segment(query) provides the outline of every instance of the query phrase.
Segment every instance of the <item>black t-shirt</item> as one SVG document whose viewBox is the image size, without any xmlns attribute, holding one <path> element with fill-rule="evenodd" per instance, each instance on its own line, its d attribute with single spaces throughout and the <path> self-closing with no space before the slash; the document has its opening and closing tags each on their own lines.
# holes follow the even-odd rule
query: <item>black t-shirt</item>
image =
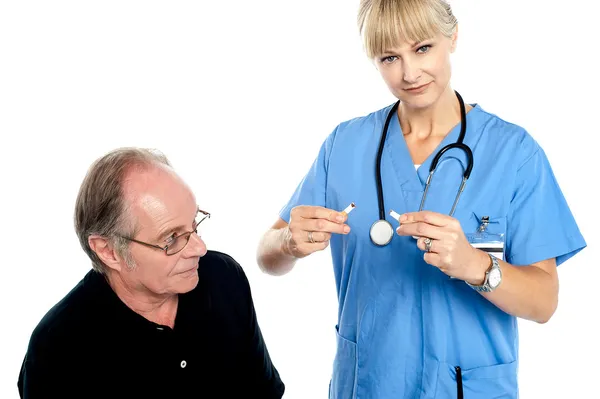
<svg viewBox="0 0 600 399">
<path fill-rule="evenodd" d="M 33 399 L 48 398 L 249 398 L 281 398 L 285 389 L 278 372 L 272 363 L 257 321 L 248 281 L 240 265 L 226 254 L 210 251 L 199 262 L 199 284 L 191 292 L 180 295 L 174 329 L 151 322 L 127 307 L 113 291 L 101 274 L 91 270 L 77 286 L 48 312 L 33 331 L 18 380 L 18 386 L 21 398 Z"/>
</svg>

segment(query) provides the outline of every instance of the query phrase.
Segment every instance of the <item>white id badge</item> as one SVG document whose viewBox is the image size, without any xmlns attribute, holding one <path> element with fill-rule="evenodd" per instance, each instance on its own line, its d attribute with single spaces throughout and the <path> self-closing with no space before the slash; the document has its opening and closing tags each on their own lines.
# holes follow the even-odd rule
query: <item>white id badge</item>
<svg viewBox="0 0 600 399">
<path fill-rule="evenodd" d="M 465 233 L 466 238 L 472 246 L 498 258 L 496 259 L 504 260 L 504 252 L 505 247 L 504 240 L 504 234 L 491 233 L 486 230 L 490 222 L 488 215 L 481 218 L 481 224 L 475 233 Z M 451 279 L 455 279 L 452 276 Z"/>
<path fill-rule="evenodd" d="M 504 234 L 497 234 L 485 232 L 476 232 L 478 233 L 465 234 L 469 242 L 473 247 L 481 250 L 486 252 L 491 255 L 492 255 L 501 260 L 504 260 Z"/>
</svg>

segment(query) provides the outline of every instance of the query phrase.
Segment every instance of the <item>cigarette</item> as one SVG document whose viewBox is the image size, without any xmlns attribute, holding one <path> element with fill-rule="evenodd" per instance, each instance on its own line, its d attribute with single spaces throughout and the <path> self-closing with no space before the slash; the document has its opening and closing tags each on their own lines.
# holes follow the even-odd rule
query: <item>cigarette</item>
<svg viewBox="0 0 600 399">
<path fill-rule="evenodd" d="M 396 212 L 393 209 L 392 211 L 391 209 L 390 214 L 392 217 L 393 218 L 399 222 L 401 221 L 399 220 L 401 215 Z"/>
<path fill-rule="evenodd" d="M 354 202 L 352 202 L 347 208 L 342 211 L 343 214 L 348 215 L 356 206 Z"/>
</svg>

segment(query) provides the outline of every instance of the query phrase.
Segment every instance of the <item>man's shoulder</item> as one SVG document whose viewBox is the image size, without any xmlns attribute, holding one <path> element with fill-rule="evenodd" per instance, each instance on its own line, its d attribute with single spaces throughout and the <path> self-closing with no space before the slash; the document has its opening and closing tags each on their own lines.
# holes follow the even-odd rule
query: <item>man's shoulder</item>
<svg viewBox="0 0 600 399">
<path fill-rule="evenodd" d="M 213 250 L 209 250 L 199 261 L 199 273 L 201 277 L 204 276 L 210 279 L 220 279 L 224 278 L 229 281 L 246 282 L 246 276 L 244 271 L 240 264 L 231 256 L 225 253 Z"/>
<path fill-rule="evenodd" d="M 85 324 L 86 314 L 89 314 L 89 307 L 93 300 L 93 294 L 90 287 L 89 280 L 98 277 L 93 275 L 96 271 L 90 271 L 61 299 L 46 312 L 34 329 L 30 338 L 29 350 L 48 348 L 56 347 L 60 342 L 68 342 L 75 337 L 80 336 L 81 332 L 77 326 Z"/>
<path fill-rule="evenodd" d="M 250 297 L 250 287 L 248 279 L 241 265 L 231 256 L 222 252 L 210 250 L 200 259 L 199 264 L 198 273 L 200 282 L 194 290 L 194 296 L 199 295 L 199 298 L 211 298 L 210 301 L 214 306 L 218 303 L 225 306 L 238 306 L 241 304 L 245 305 Z"/>
</svg>

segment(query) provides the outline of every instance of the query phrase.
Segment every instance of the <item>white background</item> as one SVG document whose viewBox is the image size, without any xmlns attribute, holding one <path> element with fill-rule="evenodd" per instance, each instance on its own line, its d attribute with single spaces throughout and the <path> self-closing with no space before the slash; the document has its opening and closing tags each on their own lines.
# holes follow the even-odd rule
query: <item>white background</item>
<svg viewBox="0 0 600 399">
<path fill-rule="evenodd" d="M 270 353 L 287 386 L 286 398 L 325 398 L 334 354 L 336 311 L 335 285 L 328 251 L 309 257 L 283 278 L 261 274 L 254 259 L 259 236 L 270 226 L 315 157 L 322 141 L 339 122 L 383 107 L 395 101 L 363 53 L 355 25 L 358 0 L 248 1 L 118 1 L 4 1 L 0 10 L 0 227 L 0 324 L 0 398 L 17 398 L 17 377 L 31 331 L 48 309 L 69 291 L 90 268 L 72 227 L 73 206 L 80 183 L 91 161 L 117 146 L 143 146 L 161 149 L 195 191 L 200 205 L 214 214 L 205 238 L 210 248 L 228 252 L 242 264 L 250 280 L 259 319 Z M 599 222 L 591 193 L 599 178 L 593 143 L 598 134 L 598 5 L 589 1 L 455 1 L 451 2 L 459 21 L 459 46 L 453 58 L 453 86 L 468 101 L 528 129 L 547 152 L 555 172 L 589 247 L 558 269 L 561 281 L 559 308 L 552 320 L 544 325 L 521 321 L 520 384 L 522 398 L 596 396 L 599 366 L 598 289 L 600 275 L 595 254 Z"/>
</svg>

